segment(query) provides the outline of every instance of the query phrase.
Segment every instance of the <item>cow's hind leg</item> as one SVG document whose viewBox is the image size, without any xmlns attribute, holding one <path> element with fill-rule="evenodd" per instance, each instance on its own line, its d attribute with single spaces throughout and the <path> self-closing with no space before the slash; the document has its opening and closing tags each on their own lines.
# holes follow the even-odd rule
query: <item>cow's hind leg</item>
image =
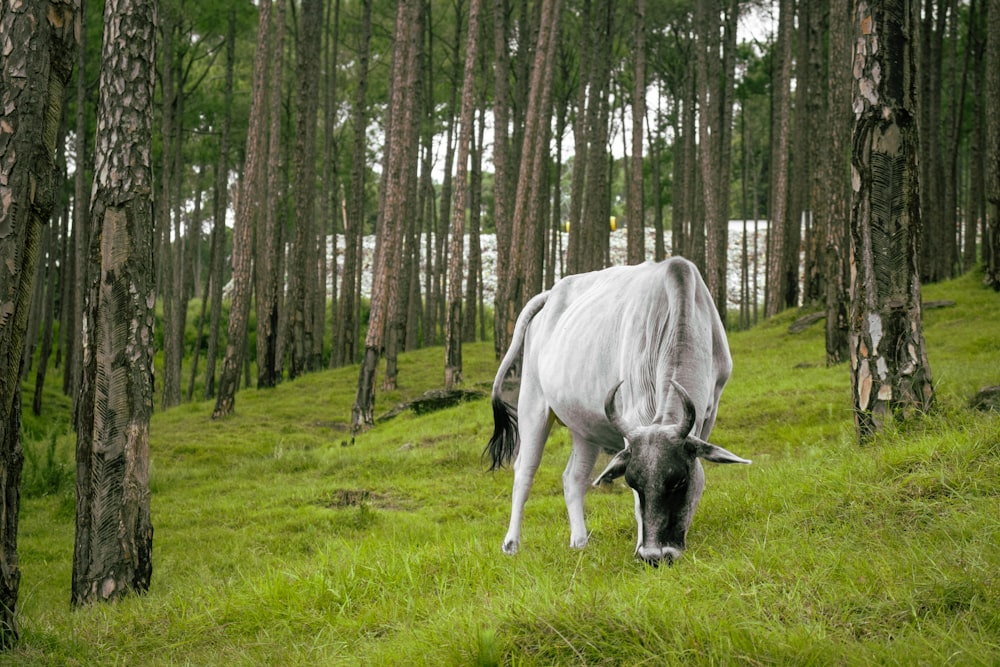
<svg viewBox="0 0 1000 667">
<path fill-rule="evenodd" d="M 586 528 L 584 512 L 584 497 L 590 486 L 591 475 L 600 449 L 591 443 L 584 440 L 574 434 L 571 456 L 563 475 L 564 494 L 570 525 L 570 547 L 575 548 L 583 548 L 588 544 L 589 535 Z"/>
<path fill-rule="evenodd" d="M 520 546 L 520 535 L 524 509 L 535 475 L 540 463 L 545 443 L 553 421 L 551 413 L 538 392 L 533 398 L 531 390 L 522 385 L 518 414 L 518 427 L 520 439 L 519 452 L 514 463 L 514 477 L 512 495 L 512 507 L 509 527 L 501 548 L 505 554 L 515 554 Z"/>
</svg>

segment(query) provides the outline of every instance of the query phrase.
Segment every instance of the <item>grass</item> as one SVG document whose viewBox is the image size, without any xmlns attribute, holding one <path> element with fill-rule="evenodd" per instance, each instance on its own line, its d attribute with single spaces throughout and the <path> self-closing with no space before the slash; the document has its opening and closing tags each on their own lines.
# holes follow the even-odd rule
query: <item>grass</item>
<svg viewBox="0 0 1000 667">
<path fill-rule="evenodd" d="M 621 485 L 588 496 L 589 547 L 570 551 L 560 479 L 570 446 L 564 428 L 552 434 L 527 510 L 522 550 L 515 558 L 499 553 L 509 511 L 510 473 L 484 473 L 481 451 L 492 430 L 490 406 L 482 400 L 421 417 L 406 412 L 350 443 L 346 430 L 358 374 L 355 368 L 312 374 L 268 391 L 241 391 L 233 418 L 213 423 L 210 403 L 186 404 L 154 416 L 151 435 L 155 573 L 149 594 L 74 611 L 68 606 L 73 532 L 73 480 L 64 479 L 73 448 L 58 396 L 46 397 L 53 413 L 25 420 L 29 449 L 20 536 L 22 642 L 0 662 L 21 665 L 322 665 L 837 664 L 997 664 L 1000 655 L 1000 415 L 969 411 L 967 401 L 978 388 L 998 382 L 1000 303 L 971 276 L 925 288 L 925 299 L 955 299 L 956 307 L 925 312 L 924 323 L 938 399 L 935 413 L 895 426 L 864 449 L 854 443 L 847 367 L 825 368 L 821 323 L 800 334 L 786 333 L 795 312 L 729 337 L 736 368 L 723 400 L 713 440 L 755 463 L 751 466 L 707 466 L 708 486 L 692 527 L 686 556 L 673 567 L 649 568 L 633 561 L 634 527 L 631 493 Z M 401 356 L 399 391 L 379 394 L 377 414 L 442 383 L 443 349 L 433 348 Z M 490 343 L 464 347 L 466 386 L 488 385 L 496 366 Z"/>
</svg>

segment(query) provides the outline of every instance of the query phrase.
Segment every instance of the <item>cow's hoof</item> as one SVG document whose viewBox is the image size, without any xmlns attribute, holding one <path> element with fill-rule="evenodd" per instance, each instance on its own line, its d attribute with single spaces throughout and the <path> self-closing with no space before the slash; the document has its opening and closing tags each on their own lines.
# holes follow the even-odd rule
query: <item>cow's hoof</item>
<svg viewBox="0 0 1000 667">
<path fill-rule="evenodd" d="M 585 536 L 582 538 L 571 538 L 570 544 L 570 548 L 575 549 L 581 550 L 587 547 L 589 540 L 589 536 Z"/>
<path fill-rule="evenodd" d="M 517 553 L 519 548 L 519 543 L 513 540 L 509 540 L 504 542 L 502 546 L 502 550 L 505 554 L 509 555 L 513 555 Z"/>
</svg>

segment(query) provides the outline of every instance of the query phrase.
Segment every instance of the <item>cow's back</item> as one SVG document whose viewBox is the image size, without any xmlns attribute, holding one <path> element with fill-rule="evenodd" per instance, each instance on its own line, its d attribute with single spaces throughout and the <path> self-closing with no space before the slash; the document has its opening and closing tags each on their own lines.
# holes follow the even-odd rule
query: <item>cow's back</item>
<svg viewBox="0 0 1000 667">
<path fill-rule="evenodd" d="M 603 413 L 603 401 L 608 392 L 618 381 L 625 381 L 619 394 L 625 418 L 643 424 L 674 419 L 674 407 L 668 399 L 670 378 L 676 379 L 688 390 L 701 414 L 713 396 L 715 384 L 728 378 L 731 363 L 723 329 L 710 296 L 695 266 L 684 258 L 672 258 L 663 262 L 612 268 L 563 278 L 550 292 L 544 308 L 532 321 L 525 340 L 525 374 L 537 373 L 536 377 L 521 379 L 538 382 L 551 409 L 561 421 L 575 431 L 591 435 L 596 441 L 612 437 Z"/>
</svg>

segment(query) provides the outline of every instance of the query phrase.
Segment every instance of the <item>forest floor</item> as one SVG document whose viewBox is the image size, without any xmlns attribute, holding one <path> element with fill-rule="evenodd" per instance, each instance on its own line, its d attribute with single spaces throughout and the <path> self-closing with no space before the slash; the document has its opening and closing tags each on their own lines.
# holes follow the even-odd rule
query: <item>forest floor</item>
<svg viewBox="0 0 1000 667">
<path fill-rule="evenodd" d="M 69 607 L 74 504 L 68 401 L 48 392 L 43 416 L 25 415 L 26 461 L 20 532 L 20 644 L 0 659 L 3 665 L 660 665 L 989 665 L 1000 660 L 1000 414 L 971 409 L 968 402 L 981 387 L 1000 384 L 1000 296 L 982 288 L 976 274 L 924 289 L 924 300 L 954 300 L 955 306 L 925 312 L 924 327 L 936 392 L 934 412 L 892 427 L 865 448 L 855 443 L 847 366 L 826 367 L 821 324 L 790 334 L 789 325 L 805 313 L 793 310 L 729 337 L 736 370 L 723 395 L 713 441 L 754 462 L 752 466 L 706 466 L 707 487 L 689 535 L 687 553 L 672 567 L 649 568 L 633 559 L 635 532 L 631 492 L 621 483 L 588 494 L 589 547 L 570 550 L 560 478 L 570 450 L 565 428 L 553 431 L 528 504 L 521 553 L 511 558 L 499 552 L 509 513 L 511 474 L 486 472 L 481 454 L 493 428 L 490 405 L 484 397 L 424 415 L 407 410 L 349 443 L 348 423 L 357 380 L 357 367 L 310 374 L 271 390 L 241 390 L 233 418 L 212 422 L 210 401 L 186 404 L 154 415 L 151 429 L 154 572 L 149 593 L 75 611 Z M 428 348 L 400 356 L 400 389 L 377 394 L 377 415 L 443 384 L 443 348 Z M 464 347 L 466 389 L 487 389 L 496 367 L 491 342 Z"/>
</svg>

